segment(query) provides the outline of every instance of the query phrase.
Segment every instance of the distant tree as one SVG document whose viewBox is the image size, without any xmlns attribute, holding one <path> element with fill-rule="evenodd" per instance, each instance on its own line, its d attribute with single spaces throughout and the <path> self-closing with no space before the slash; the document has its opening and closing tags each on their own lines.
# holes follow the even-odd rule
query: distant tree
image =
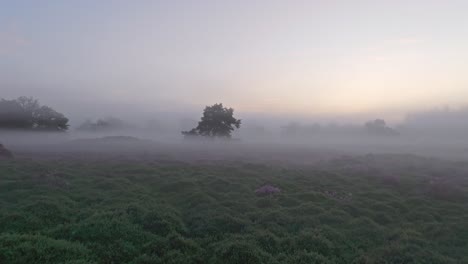
<svg viewBox="0 0 468 264">
<path fill-rule="evenodd" d="M 91 132 L 104 131 L 115 130 L 124 129 L 130 127 L 125 122 L 120 119 L 113 117 L 107 117 L 109 118 L 99 119 L 97 121 L 93 122 L 91 120 L 87 120 L 76 129 L 78 130 Z"/>
<path fill-rule="evenodd" d="M 200 122 L 199 121 L 197 127 L 192 129 L 188 131 L 183 131 L 182 134 L 188 137 L 194 136 L 217 137 L 230 138 L 233 130 L 240 128 L 241 120 L 234 118 L 234 108 L 228 108 L 224 107 L 221 103 L 210 106 L 206 106 L 203 112 L 203 115 Z"/>
<path fill-rule="evenodd" d="M 281 127 L 281 135 L 286 137 L 295 138 L 306 138 L 315 135 L 319 133 L 321 129 L 321 126 L 317 123 L 306 125 L 296 122 L 290 122 L 286 125 Z"/>
<path fill-rule="evenodd" d="M 384 135 L 389 136 L 394 135 L 398 135 L 398 132 L 391 128 L 387 126 L 386 122 L 382 119 L 377 119 L 375 120 L 366 122 L 365 124 L 365 128 L 368 133 L 375 135 Z"/>
<path fill-rule="evenodd" d="M 30 97 L 26 97 L 22 96 L 14 100 L 10 100 L 0 99 L 0 128 L 13 129 L 40 130 L 64 131 L 68 129 L 68 119 L 62 114 L 47 106 L 41 106 L 37 100 Z"/>
</svg>

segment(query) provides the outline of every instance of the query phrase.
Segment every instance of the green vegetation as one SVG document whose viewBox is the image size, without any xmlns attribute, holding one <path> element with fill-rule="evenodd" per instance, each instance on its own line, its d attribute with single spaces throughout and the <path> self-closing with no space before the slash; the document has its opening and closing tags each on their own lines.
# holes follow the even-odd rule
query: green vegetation
<svg viewBox="0 0 468 264">
<path fill-rule="evenodd" d="M 57 161 L 32 161 L 24 160 L 0 161 L 0 263 L 136 263 L 405 263 L 468 263 L 468 177 L 468 164 L 445 162 L 408 156 L 383 156 L 341 158 L 312 167 L 284 167 L 240 163 L 167 165 L 118 161 L 111 162 Z M 278 187 L 281 192 L 261 196 L 255 190 L 266 184 Z"/>
</svg>

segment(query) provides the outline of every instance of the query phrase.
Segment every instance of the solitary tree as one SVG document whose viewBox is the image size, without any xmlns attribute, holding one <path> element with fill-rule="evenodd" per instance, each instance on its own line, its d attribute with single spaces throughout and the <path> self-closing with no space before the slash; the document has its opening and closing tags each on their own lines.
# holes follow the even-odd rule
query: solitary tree
<svg viewBox="0 0 468 264">
<path fill-rule="evenodd" d="M 241 120 L 234 118 L 233 114 L 235 109 L 223 107 L 222 103 L 221 103 L 210 106 L 206 106 L 203 112 L 203 115 L 201 119 L 198 123 L 197 127 L 189 131 L 183 131 L 182 134 L 189 137 L 192 136 L 219 137 L 226 138 L 230 138 L 232 133 L 236 128 L 240 128 Z"/>
</svg>

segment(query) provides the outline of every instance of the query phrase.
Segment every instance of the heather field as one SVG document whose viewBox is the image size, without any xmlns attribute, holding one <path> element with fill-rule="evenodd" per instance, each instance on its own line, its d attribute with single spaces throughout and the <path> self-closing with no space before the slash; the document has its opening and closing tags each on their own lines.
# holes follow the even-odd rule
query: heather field
<svg viewBox="0 0 468 264">
<path fill-rule="evenodd" d="M 24 158 L 0 161 L 0 263 L 66 263 L 70 264 L 103 263 L 294 263 L 468 263 L 468 163 L 437 160 L 409 155 L 383 155 L 341 156 L 307 165 L 283 165 L 272 163 L 251 163 L 243 161 L 223 161 L 204 163 L 114 160 L 52 159 Z"/>
<path fill-rule="evenodd" d="M 280 1 L 271 0 L 209 1 L 122 1 L 0 0 L 0 264 L 468 264 L 468 0 Z"/>
</svg>

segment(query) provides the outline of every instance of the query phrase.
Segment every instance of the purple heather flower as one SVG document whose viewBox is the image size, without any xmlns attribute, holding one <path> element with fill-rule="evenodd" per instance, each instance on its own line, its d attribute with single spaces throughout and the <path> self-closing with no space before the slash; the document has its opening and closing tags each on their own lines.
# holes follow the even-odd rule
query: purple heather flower
<svg viewBox="0 0 468 264">
<path fill-rule="evenodd" d="M 265 185 L 255 190 L 255 193 L 260 195 L 264 195 L 271 194 L 279 193 L 282 191 L 278 188 L 270 185 Z"/>
</svg>

